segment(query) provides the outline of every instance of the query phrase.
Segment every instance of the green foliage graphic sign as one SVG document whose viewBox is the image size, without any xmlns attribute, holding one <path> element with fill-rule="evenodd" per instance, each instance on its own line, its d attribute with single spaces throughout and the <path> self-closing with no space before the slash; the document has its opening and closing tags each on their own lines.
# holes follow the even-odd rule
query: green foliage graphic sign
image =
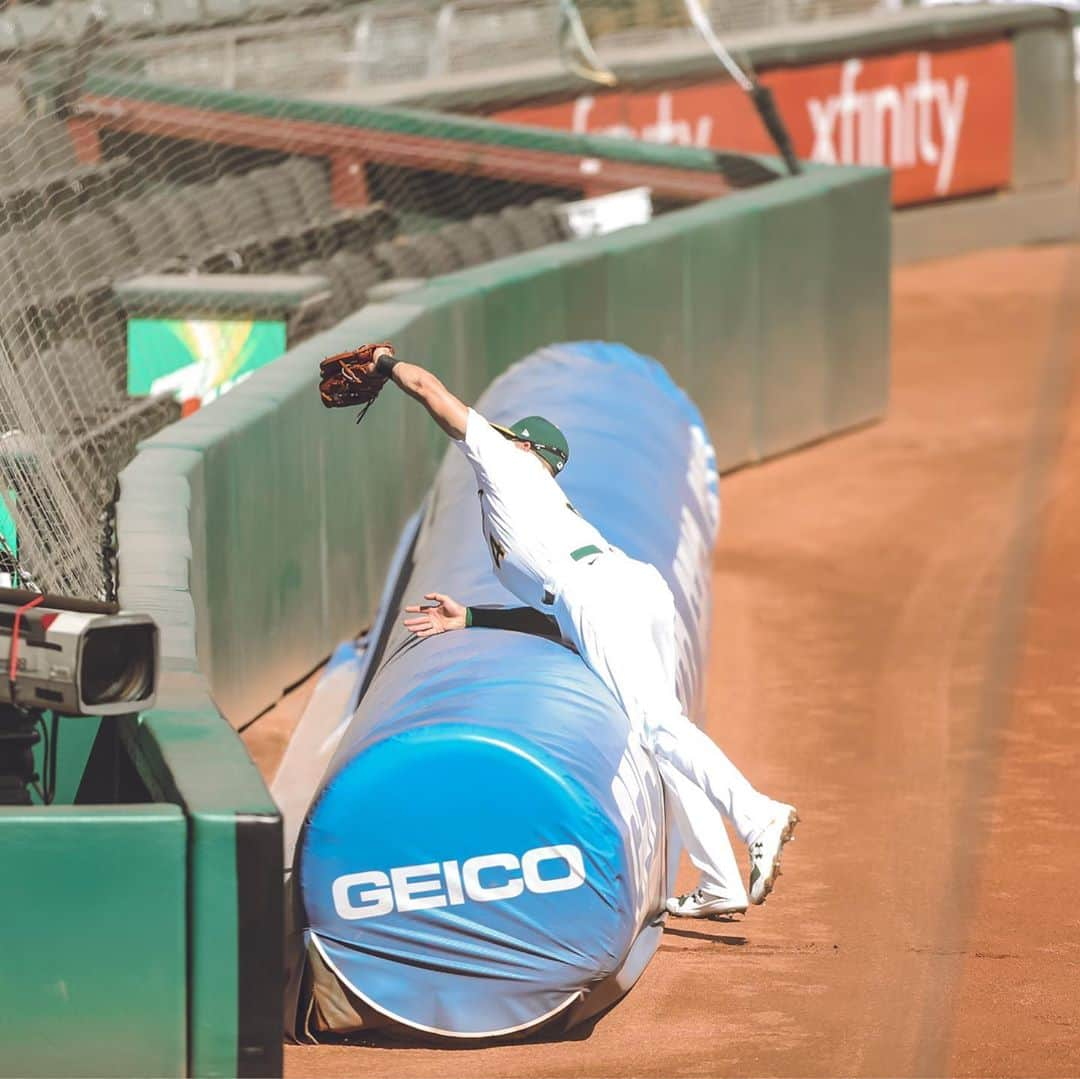
<svg viewBox="0 0 1080 1079">
<path fill-rule="evenodd" d="M 286 324 L 282 321 L 169 319 L 130 319 L 128 323 L 128 393 L 137 396 L 170 393 L 182 401 L 195 401 L 206 404 L 233 387 L 255 370 L 283 354 L 286 349 Z"/>
</svg>

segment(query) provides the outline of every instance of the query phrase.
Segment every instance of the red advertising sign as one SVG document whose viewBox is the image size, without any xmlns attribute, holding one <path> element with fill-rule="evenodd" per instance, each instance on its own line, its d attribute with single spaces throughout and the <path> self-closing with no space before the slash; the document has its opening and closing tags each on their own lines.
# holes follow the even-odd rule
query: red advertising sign
<svg viewBox="0 0 1080 1079">
<path fill-rule="evenodd" d="M 894 170 L 894 201 L 898 206 L 1006 187 L 1011 175 L 1014 86 L 1012 46 L 1005 40 L 965 47 L 902 52 L 767 72 L 761 78 L 773 91 L 800 157 L 826 164 L 889 164 Z M 659 143 L 767 153 L 775 152 L 749 99 L 727 78 L 664 90 L 589 93 L 570 102 L 514 109 L 496 114 L 499 119 L 584 133 L 629 136 Z"/>
</svg>

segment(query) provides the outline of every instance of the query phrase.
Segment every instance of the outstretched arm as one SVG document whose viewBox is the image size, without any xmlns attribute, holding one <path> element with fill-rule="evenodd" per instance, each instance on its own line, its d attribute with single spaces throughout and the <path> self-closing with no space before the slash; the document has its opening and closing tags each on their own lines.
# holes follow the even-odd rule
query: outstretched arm
<svg viewBox="0 0 1080 1079">
<path fill-rule="evenodd" d="M 421 403 L 444 432 L 453 439 L 460 440 L 465 437 L 468 413 L 468 407 L 446 388 L 436 376 L 423 368 L 411 363 L 392 360 L 393 354 L 389 349 L 377 349 L 374 357 L 379 370 L 383 370 L 407 394 Z"/>
<path fill-rule="evenodd" d="M 555 619 L 531 607 L 511 608 L 466 608 L 444 594 L 431 593 L 424 598 L 435 603 L 428 605 L 413 605 L 406 607 L 406 613 L 414 616 L 405 619 L 403 625 L 418 637 L 427 637 L 454 630 L 470 627 L 504 629 L 557 640 L 562 638 Z"/>
</svg>

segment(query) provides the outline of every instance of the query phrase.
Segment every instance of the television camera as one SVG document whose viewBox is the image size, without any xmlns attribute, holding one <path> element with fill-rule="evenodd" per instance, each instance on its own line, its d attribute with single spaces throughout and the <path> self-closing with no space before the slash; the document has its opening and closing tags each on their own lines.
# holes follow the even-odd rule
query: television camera
<svg viewBox="0 0 1080 1079">
<path fill-rule="evenodd" d="M 50 802 L 55 789 L 57 716 L 99 717 L 138 713 L 154 706 L 158 669 L 158 628 L 148 615 L 121 611 L 116 604 L 0 588 L 0 805 L 30 805 L 30 788 L 39 783 L 32 750 L 44 737 L 42 801 Z M 45 712 L 51 713 L 51 723 L 46 727 Z"/>
</svg>

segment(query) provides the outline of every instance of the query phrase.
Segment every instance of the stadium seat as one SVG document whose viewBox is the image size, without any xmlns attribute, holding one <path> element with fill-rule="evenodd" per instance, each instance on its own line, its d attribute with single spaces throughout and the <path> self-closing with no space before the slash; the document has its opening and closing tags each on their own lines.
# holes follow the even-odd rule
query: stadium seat
<svg viewBox="0 0 1080 1079">
<path fill-rule="evenodd" d="M 79 204 L 83 204 L 98 193 L 99 188 L 107 187 L 113 196 L 119 193 L 117 184 L 124 181 L 124 173 L 130 165 L 126 158 L 116 158 L 92 164 L 83 164 L 78 161 L 70 134 L 65 123 L 53 117 L 37 117 L 28 124 L 24 136 L 33 148 L 36 156 L 44 165 L 45 177 L 37 180 L 38 184 L 43 179 L 66 183 L 76 195 Z"/>
<path fill-rule="evenodd" d="M 425 278 L 430 276 L 430 270 L 424 257 L 408 237 L 398 237 L 393 240 L 377 244 L 372 252 L 376 262 L 386 269 L 388 277 L 403 278 Z"/>
<path fill-rule="evenodd" d="M 66 279 L 65 262 L 50 222 L 43 221 L 31 228 L 17 232 L 22 242 L 20 253 L 26 292 L 35 306 L 42 310 L 51 310 L 58 305 L 62 297 L 71 293 L 70 279 Z"/>
<path fill-rule="evenodd" d="M 253 170 L 244 177 L 245 197 L 259 204 L 265 217 L 264 231 L 272 241 L 274 256 L 279 264 L 295 266 L 306 259 L 323 253 L 317 236 L 318 224 L 307 219 L 303 205 L 292 181 L 275 166 Z"/>
<path fill-rule="evenodd" d="M 263 199 L 254 197 L 247 188 L 245 177 L 223 177 L 210 186 L 210 191 L 216 195 L 228 210 L 235 223 L 235 237 L 267 237 L 271 224 Z"/>
<path fill-rule="evenodd" d="M 201 0 L 158 0 L 160 22 L 163 30 L 169 33 L 198 29 L 205 25 L 206 21 Z"/>
<path fill-rule="evenodd" d="M 39 137 L 35 123 L 29 122 L 11 127 L 5 131 L 6 165 L 10 170 L 5 180 L 11 191 L 20 190 L 24 193 L 20 201 L 19 219 L 31 225 L 46 214 L 64 214 L 74 212 L 79 205 L 79 195 L 66 174 L 51 167 L 50 158 L 52 151 L 48 138 Z"/>
<path fill-rule="evenodd" d="M 113 281 L 124 276 L 134 268 L 134 254 L 104 215 L 92 211 L 76 215 L 73 219 L 56 229 L 56 239 L 66 258 L 66 271 L 74 280 L 80 292 L 110 289 Z"/>
<path fill-rule="evenodd" d="M 12 12 L 8 9 L 0 13 L 0 55 L 10 56 L 18 52 L 21 45 L 21 41 Z"/>
<path fill-rule="evenodd" d="M 102 9 L 100 0 L 64 0 L 64 13 L 65 27 L 69 42 L 73 44 L 77 42 L 85 31 L 91 19 L 95 17 L 101 17 Z"/>
<path fill-rule="evenodd" d="M 309 157 L 294 156 L 278 167 L 295 185 L 299 197 L 302 201 L 307 219 L 315 221 L 327 220 L 335 216 L 335 209 L 332 204 L 331 197 L 329 175 L 325 165 Z"/>
<path fill-rule="evenodd" d="M 463 267 L 469 267 L 481 264 L 494 258 L 491 248 L 480 232 L 467 223 L 455 222 L 445 226 L 439 231 L 439 235 L 455 249 Z"/>
<path fill-rule="evenodd" d="M 307 217 L 304 205 L 296 186 L 287 173 L 282 171 L 276 166 L 269 166 L 250 171 L 246 176 L 246 182 L 263 201 L 273 225 L 295 225 L 305 222 Z"/>
<path fill-rule="evenodd" d="M 69 334 L 90 335 L 97 343 L 118 347 L 117 310 L 111 287 L 112 279 L 99 251 L 92 246 L 95 242 L 90 222 L 87 230 L 71 232 L 69 227 L 47 219 L 27 232 L 22 257 L 22 264 L 36 301 L 36 321 L 39 332 L 46 337 Z"/>
<path fill-rule="evenodd" d="M 69 44 L 72 39 L 72 34 L 68 26 L 64 5 L 58 3 L 43 6 L 20 4 L 8 10 L 8 16 L 12 21 L 19 51 L 23 53 L 62 46 Z"/>
<path fill-rule="evenodd" d="M 209 226 L 194 205 L 179 191 L 159 191 L 140 200 L 142 205 L 157 220 L 157 228 L 172 239 L 168 250 L 193 268 L 216 247 Z"/>
<path fill-rule="evenodd" d="M 241 21 L 248 17 L 252 11 L 252 6 L 250 0 L 204 0 L 204 12 L 206 20 L 213 24 Z"/>
<path fill-rule="evenodd" d="M 133 264 L 139 272 L 162 271 L 182 268 L 182 263 L 179 254 L 181 245 L 168 223 L 144 199 L 112 203 L 105 211 L 109 217 L 115 219 L 117 228 L 123 232 L 136 253 Z"/>
<path fill-rule="evenodd" d="M 264 19 L 281 18 L 302 12 L 304 8 L 302 0 L 249 0 L 252 19 Z"/>
<path fill-rule="evenodd" d="M 551 213 L 542 208 L 531 207 L 509 207 L 501 211 L 500 216 L 517 235 L 524 249 L 533 249 L 557 242 L 561 239 Z"/>
<path fill-rule="evenodd" d="M 0 287 L 5 287 L 12 301 L 0 306 L 0 335 L 17 356 L 24 351 L 34 336 L 35 326 L 32 297 L 27 293 L 28 274 L 20 256 L 25 238 L 19 233 L 12 231 L 0 234 Z"/>
<path fill-rule="evenodd" d="M 366 255 L 348 251 L 342 251 L 334 255 L 329 261 L 329 265 L 335 268 L 331 273 L 338 272 L 342 274 L 344 298 L 348 306 L 346 314 L 352 313 L 366 304 L 370 289 L 389 276 L 385 268 L 372 258 Z"/>
<path fill-rule="evenodd" d="M 525 248 L 518 234 L 505 219 L 493 214 L 478 215 L 471 219 L 471 224 L 484 239 L 491 250 L 494 258 L 508 257 L 519 253 Z"/>
<path fill-rule="evenodd" d="M 418 234 L 410 238 L 411 243 L 424 260 L 429 276 L 443 275 L 464 268 L 465 264 L 455 248 L 436 232 Z"/>
<path fill-rule="evenodd" d="M 67 430 L 74 434 L 92 423 L 104 414 L 115 411 L 124 399 L 115 373 L 87 339 L 67 339 L 60 342 L 20 365 L 20 381 L 27 396 L 40 401 L 56 401 L 55 411 L 51 410 L 57 430 Z"/>
<path fill-rule="evenodd" d="M 252 231 L 244 231 L 245 223 L 233 212 L 229 201 L 223 198 L 218 184 L 193 186 L 188 192 L 188 197 L 196 204 L 214 239 L 214 250 L 200 262 L 200 268 L 209 272 L 232 272 L 251 271 L 265 263 L 263 245 L 259 237 Z"/>
<path fill-rule="evenodd" d="M 95 164 L 81 164 L 78 160 L 66 125 L 51 117 L 40 117 L 0 129 L 0 186 L 5 206 L 21 223 L 32 225 L 43 217 L 69 215 L 105 194 L 112 198 L 124 185 L 130 169 L 127 159 L 119 158 Z"/>
<path fill-rule="evenodd" d="M 105 19 L 107 32 L 111 35 L 126 37 L 150 33 L 158 33 L 161 29 L 161 19 L 156 0 L 106 0 Z"/>
</svg>

